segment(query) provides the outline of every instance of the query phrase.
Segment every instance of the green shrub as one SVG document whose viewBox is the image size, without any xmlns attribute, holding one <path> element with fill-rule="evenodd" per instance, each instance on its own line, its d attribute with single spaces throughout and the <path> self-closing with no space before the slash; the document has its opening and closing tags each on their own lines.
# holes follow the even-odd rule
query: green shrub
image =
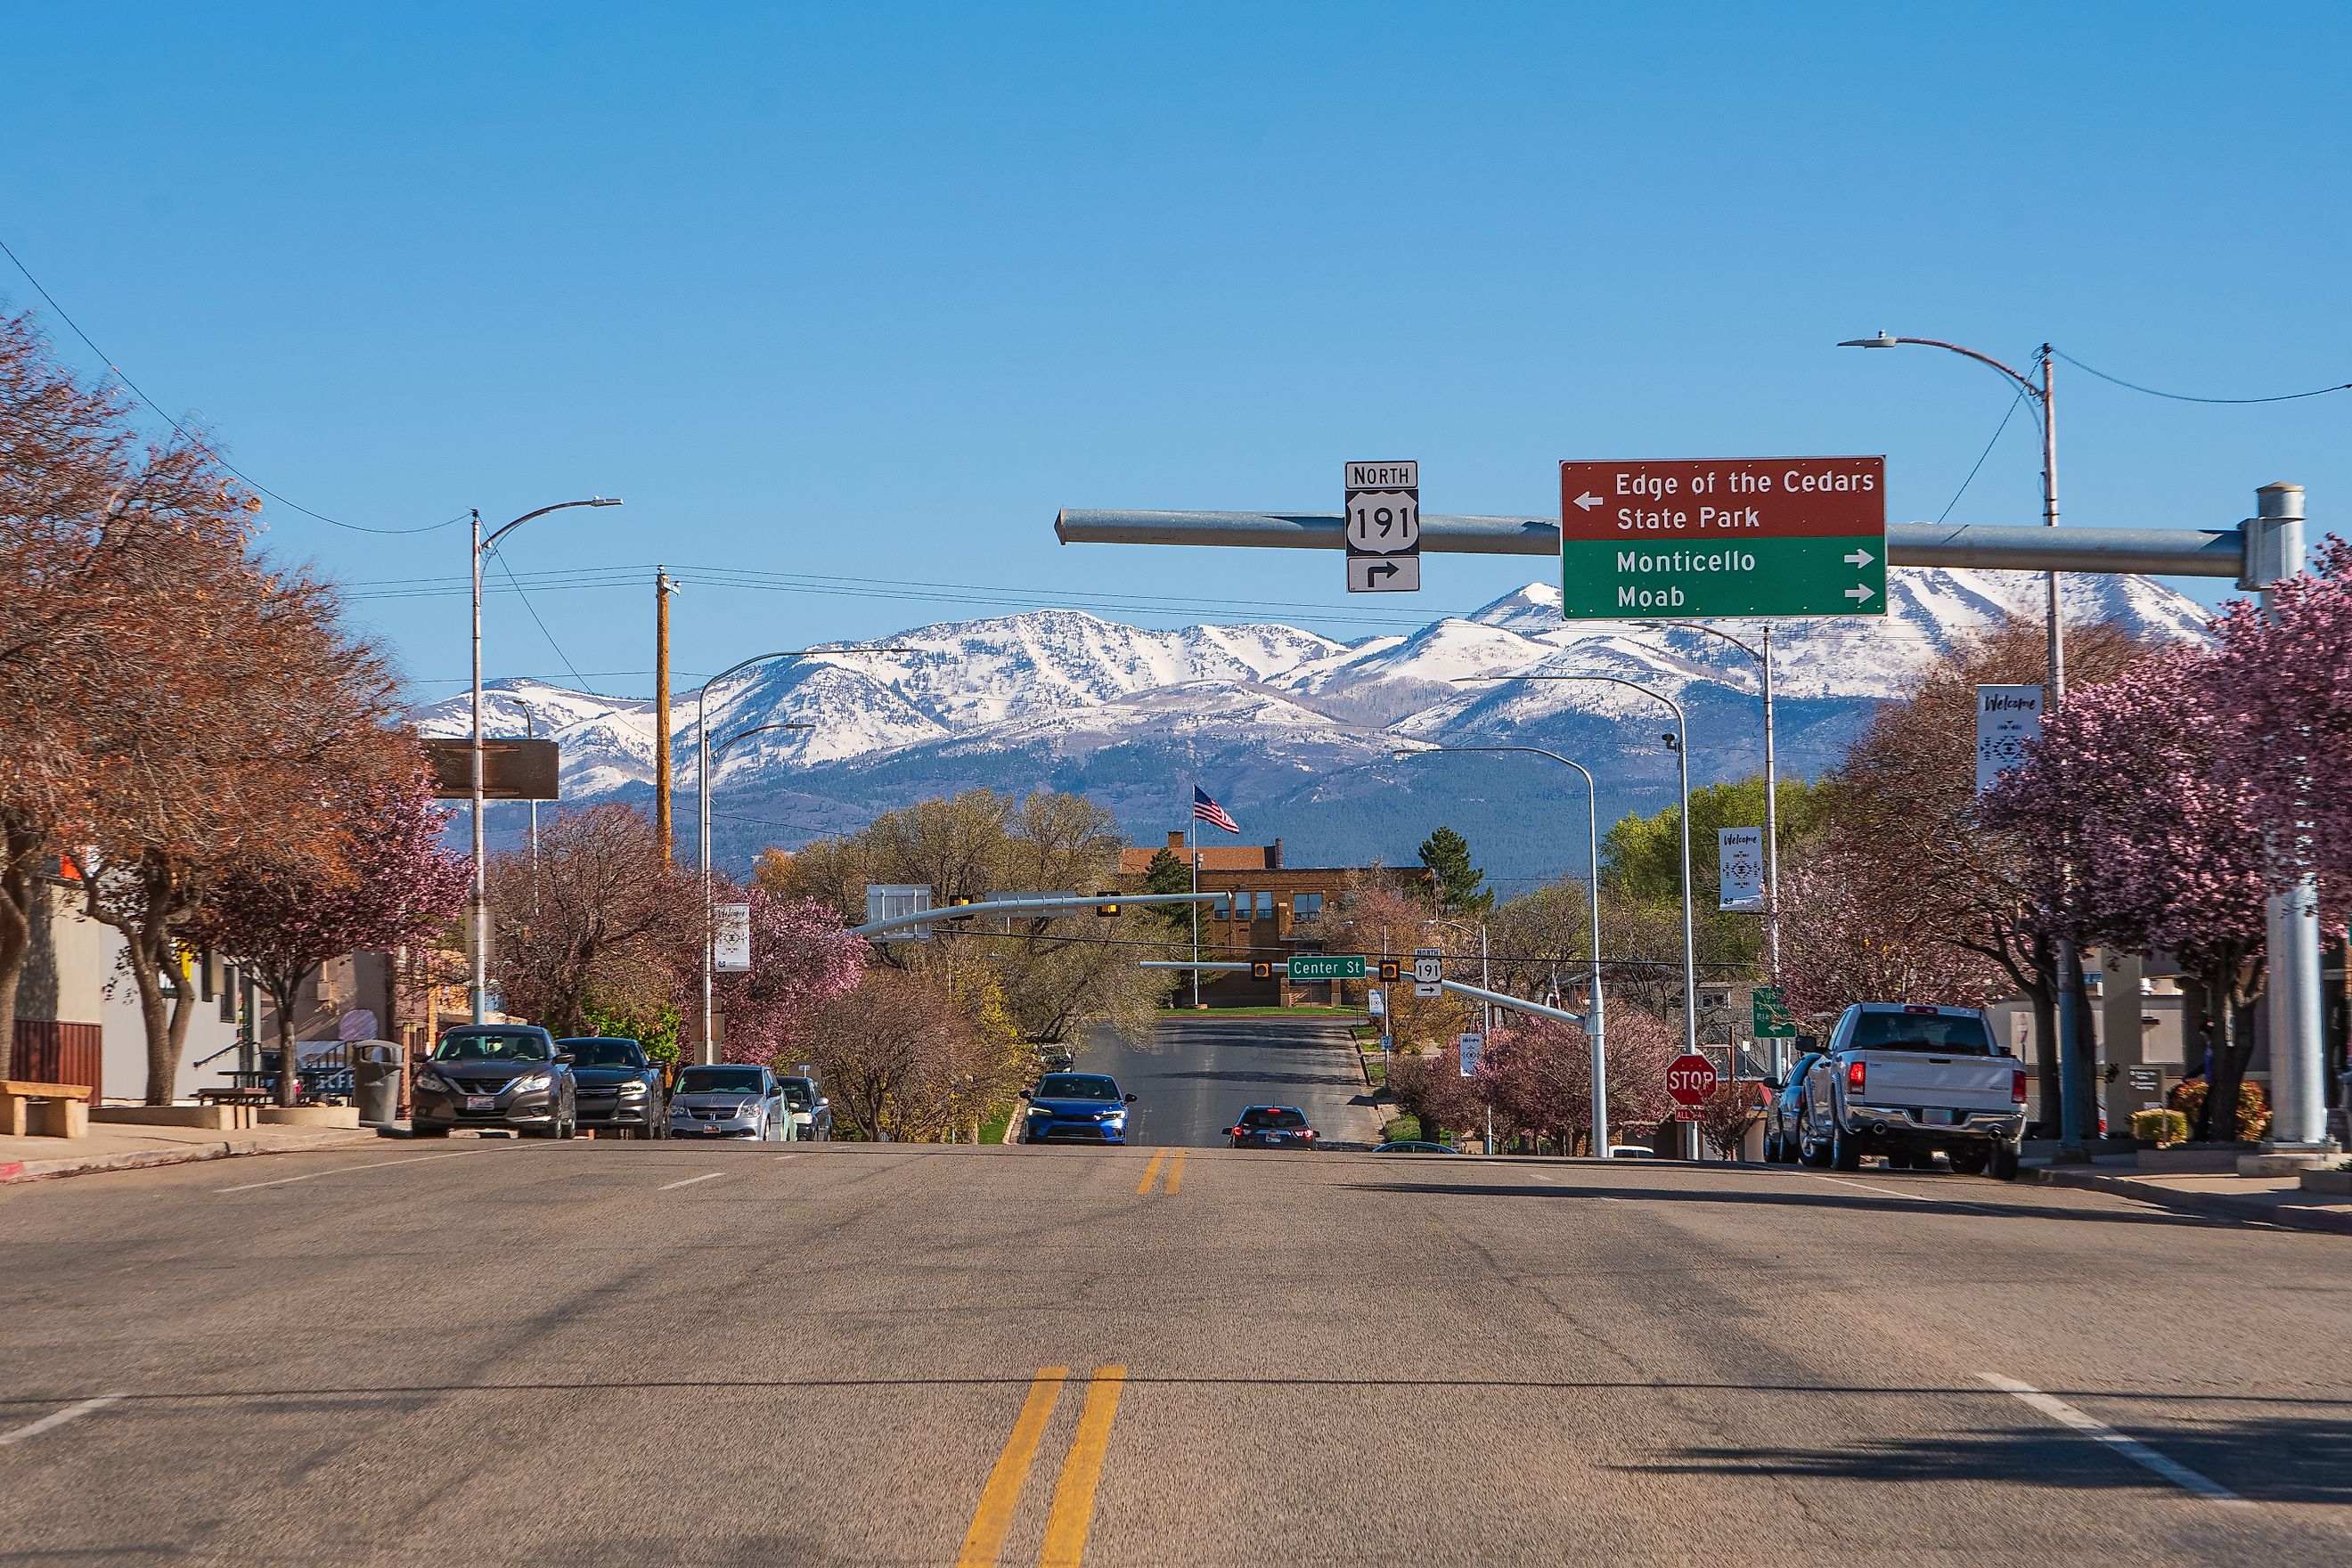
<svg viewBox="0 0 2352 1568">
<path fill-rule="evenodd" d="M 2188 1117 L 2179 1110 L 2168 1109 L 2150 1109 L 2133 1113 L 2130 1119 L 2131 1134 L 2140 1142 L 2164 1147 L 2187 1142 L 2191 1125 Z"/>
<path fill-rule="evenodd" d="M 1423 1138 L 1422 1126 L 1418 1118 L 1411 1114 L 1403 1114 L 1390 1120 L 1382 1128 L 1383 1142 L 1416 1142 Z"/>
</svg>

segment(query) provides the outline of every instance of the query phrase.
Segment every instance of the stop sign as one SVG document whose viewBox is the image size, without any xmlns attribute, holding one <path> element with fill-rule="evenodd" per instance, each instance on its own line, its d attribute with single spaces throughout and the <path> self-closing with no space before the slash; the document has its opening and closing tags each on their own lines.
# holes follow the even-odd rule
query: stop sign
<svg viewBox="0 0 2352 1568">
<path fill-rule="evenodd" d="M 1702 1104 L 1714 1093 L 1717 1084 L 1717 1073 L 1711 1062 L 1703 1056 L 1692 1054 L 1679 1057 L 1671 1063 L 1666 1070 L 1665 1084 L 1671 1097 L 1681 1105 L 1694 1106 Z"/>
</svg>

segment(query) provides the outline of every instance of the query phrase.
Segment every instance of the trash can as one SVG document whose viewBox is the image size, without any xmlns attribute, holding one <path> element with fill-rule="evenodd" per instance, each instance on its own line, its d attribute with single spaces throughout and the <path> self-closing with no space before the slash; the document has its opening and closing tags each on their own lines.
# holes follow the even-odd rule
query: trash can
<svg viewBox="0 0 2352 1568">
<path fill-rule="evenodd" d="M 400 1087 L 399 1047 L 386 1041 L 353 1045 L 351 1048 L 354 1099 L 362 1124 L 388 1127 L 396 1121 Z"/>
</svg>

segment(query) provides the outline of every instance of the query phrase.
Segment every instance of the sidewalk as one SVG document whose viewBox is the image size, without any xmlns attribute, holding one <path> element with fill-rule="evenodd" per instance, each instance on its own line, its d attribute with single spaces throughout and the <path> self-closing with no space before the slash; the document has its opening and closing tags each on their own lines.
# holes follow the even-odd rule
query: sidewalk
<svg viewBox="0 0 2352 1568">
<path fill-rule="evenodd" d="M 326 1129 L 293 1126 L 263 1126 L 226 1132 L 212 1129 L 93 1123 L 89 1136 L 72 1140 L 46 1137 L 0 1137 L 0 1184 L 236 1156 L 374 1143 L 378 1134 L 372 1129 Z"/>
<path fill-rule="evenodd" d="M 2022 1171 L 2023 1180 L 2104 1192 L 2202 1217 L 2263 1223 L 2289 1227 L 2352 1235 L 2352 1194 L 2304 1191 L 2297 1176 L 2245 1177 L 2231 1173 L 2161 1173 L 2138 1170 L 2130 1156 L 2111 1156 L 2086 1165 L 2054 1166 L 2029 1162 Z"/>
</svg>

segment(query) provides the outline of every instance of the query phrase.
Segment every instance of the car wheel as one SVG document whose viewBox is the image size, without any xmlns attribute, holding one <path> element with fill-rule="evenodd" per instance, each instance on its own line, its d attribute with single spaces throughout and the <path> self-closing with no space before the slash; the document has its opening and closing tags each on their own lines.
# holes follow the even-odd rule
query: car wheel
<svg viewBox="0 0 2352 1568">
<path fill-rule="evenodd" d="M 1777 1130 L 1768 1129 L 1764 1140 L 1763 1158 L 1765 1163 L 1776 1165 L 1784 1163 L 1780 1138 Z"/>
<path fill-rule="evenodd" d="M 1830 1161 L 1826 1143 L 1815 1138 L 1809 1132 L 1801 1132 L 1798 1152 L 1798 1163 L 1803 1166 L 1812 1168 L 1824 1168 Z"/>
<path fill-rule="evenodd" d="M 2016 1145 L 2003 1142 L 1995 1145 L 1990 1154 L 1988 1173 L 1995 1179 L 2001 1181 L 2015 1181 L 2020 1174 L 2020 1152 Z"/>
<path fill-rule="evenodd" d="M 576 1136 L 578 1130 L 576 1107 L 572 1111 L 561 1117 L 557 1124 L 555 1135 L 562 1140 L 572 1140 Z"/>
<path fill-rule="evenodd" d="M 1829 1161 L 1830 1168 L 1849 1173 L 1859 1169 L 1862 1154 L 1857 1142 L 1842 1125 L 1832 1128 Z"/>
<path fill-rule="evenodd" d="M 1982 1146 L 1962 1146 L 1950 1150 L 1948 1154 L 1953 1172 L 1969 1176 L 1982 1173 L 1990 1161 L 1990 1150 Z"/>
</svg>

